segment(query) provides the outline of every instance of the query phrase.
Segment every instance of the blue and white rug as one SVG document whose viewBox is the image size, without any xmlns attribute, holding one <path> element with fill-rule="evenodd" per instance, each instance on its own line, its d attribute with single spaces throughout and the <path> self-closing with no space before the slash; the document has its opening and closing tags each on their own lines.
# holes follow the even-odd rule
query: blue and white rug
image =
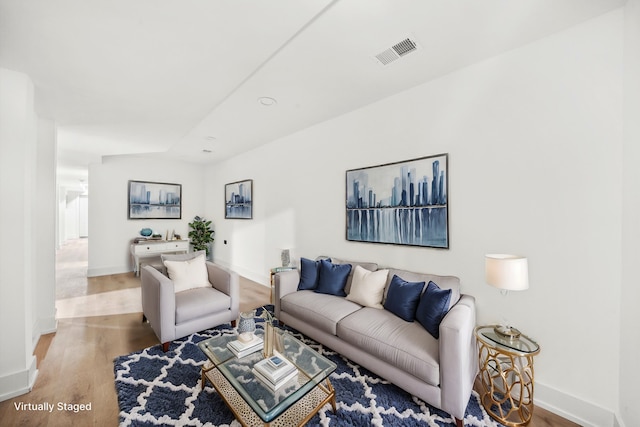
<svg viewBox="0 0 640 427">
<path fill-rule="evenodd" d="M 236 427 L 240 425 L 210 384 L 201 392 L 200 369 L 207 357 L 197 348 L 197 343 L 210 337 L 233 333 L 231 326 L 227 324 L 173 342 L 168 352 L 164 353 L 159 345 L 115 359 L 115 383 L 120 411 L 119 416 L 120 426 L 165 426 Z M 455 426 L 454 420 L 446 413 L 432 407 L 349 360 L 292 329 L 294 335 L 337 364 L 337 370 L 329 377 L 336 392 L 337 410 L 335 415 L 328 404 L 309 422 L 309 426 L 427 426 L 434 427 Z M 493 420 L 480 405 L 476 392 L 470 398 L 464 421 L 465 426 L 488 427 L 498 427 L 502 425 Z"/>
</svg>

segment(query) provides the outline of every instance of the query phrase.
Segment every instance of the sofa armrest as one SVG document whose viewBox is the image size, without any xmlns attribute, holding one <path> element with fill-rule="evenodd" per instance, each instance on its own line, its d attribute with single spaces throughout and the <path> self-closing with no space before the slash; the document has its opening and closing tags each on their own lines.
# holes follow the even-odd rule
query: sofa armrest
<svg viewBox="0 0 640 427">
<path fill-rule="evenodd" d="M 300 280 L 299 271 L 297 270 L 291 270 L 282 272 L 276 273 L 274 279 L 274 309 L 275 315 L 278 319 L 280 315 L 280 299 L 286 295 L 296 291 Z"/>
<path fill-rule="evenodd" d="M 239 294 L 239 275 L 235 272 L 231 270 L 214 263 L 207 261 L 206 263 L 209 282 L 218 290 L 229 296 L 231 300 L 231 305 L 230 309 L 234 312 L 234 316 L 237 316 L 239 311 L 239 303 L 240 299 Z"/>
<path fill-rule="evenodd" d="M 161 342 L 168 342 L 175 339 L 175 295 L 173 282 L 154 268 L 150 266 L 144 266 L 141 270 L 141 291 L 143 311 L 151 326 Z"/>
<path fill-rule="evenodd" d="M 472 296 L 462 295 L 460 299 L 450 310 L 444 318 L 439 327 L 440 376 L 442 395 L 442 409 L 459 419 L 463 419 L 469 399 L 478 370 L 478 355 L 474 330 L 476 321 L 475 300 Z"/>
</svg>

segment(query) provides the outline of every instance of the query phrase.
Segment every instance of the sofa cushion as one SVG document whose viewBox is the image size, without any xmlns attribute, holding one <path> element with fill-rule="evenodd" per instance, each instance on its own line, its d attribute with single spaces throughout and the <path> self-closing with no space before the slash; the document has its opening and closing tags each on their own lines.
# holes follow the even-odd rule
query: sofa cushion
<svg viewBox="0 0 640 427">
<path fill-rule="evenodd" d="M 308 290 L 317 288 L 320 266 L 320 260 L 316 261 L 304 258 L 301 258 L 300 267 L 300 279 L 297 290 Z"/>
<path fill-rule="evenodd" d="M 452 291 L 451 297 L 449 303 L 449 309 L 459 301 L 460 297 L 460 278 L 453 276 L 443 276 L 431 274 L 419 273 L 396 269 L 390 269 L 386 288 L 385 289 L 385 299 L 388 292 L 389 287 L 392 277 L 396 275 L 407 281 L 414 282 L 422 282 L 427 283 L 431 281 L 438 284 L 441 289 L 451 289 Z"/>
<path fill-rule="evenodd" d="M 399 317 L 408 322 L 413 322 L 422 291 L 425 284 L 424 282 L 407 282 L 395 274 L 389 286 L 386 300 L 383 306 L 387 310 Z"/>
<path fill-rule="evenodd" d="M 347 282 L 345 286 L 345 293 L 349 294 L 353 278 L 354 270 L 356 265 L 360 266 L 366 270 L 371 271 L 376 271 L 378 268 L 378 264 L 370 262 L 351 261 L 333 258 L 333 264 L 348 264 L 352 265 L 351 271 L 347 279 Z"/>
<path fill-rule="evenodd" d="M 397 367 L 434 386 L 438 386 L 440 381 L 439 350 L 439 343 L 418 322 L 408 323 L 388 311 L 364 307 L 341 320 L 337 328 L 338 337 L 358 347 L 365 352 Z"/>
<path fill-rule="evenodd" d="M 415 318 L 434 338 L 439 339 L 439 326 L 442 320 L 447 313 L 449 308 L 449 301 L 452 293 L 451 289 L 442 290 L 432 281 L 430 281 L 420 299 Z"/>
<path fill-rule="evenodd" d="M 349 293 L 346 298 L 361 305 L 379 309 L 383 309 L 382 300 L 387 278 L 388 270 L 369 271 L 358 265 L 354 266 L 353 279 Z"/>
<path fill-rule="evenodd" d="M 335 335 L 337 323 L 346 316 L 360 309 L 361 306 L 346 299 L 324 294 L 320 294 L 310 290 L 304 290 L 291 293 L 281 298 L 280 303 L 281 311 L 286 312 L 327 333 Z"/>
<path fill-rule="evenodd" d="M 179 261 L 173 261 L 165 260 L 164 264 L 167 269 L 168 276 L 174 282 L 174 290 L 176 293 L 194 288 L 205 287 L 211 287 L 208 278 L 205 255 L 203 254 L 189 260 Z"/>
<path fill-rule="evenodd" d="M 197 318 L 230 309 L 231 303 L 231 298 L 227 295 L 210 286 L 209 287 L 192 289 L 180 292 L 175 294 L 176 312 L 176 324 L 186 322 Z"/>
<path fill-rule="evenodd" d="M 349 274 L 352 268 L 350 264 L 334 264 L 330 261 L 323 258 L 320 262 L 320 266 L 318 284 L 314 292 L 344 297 L 346 294 L 344 288 Z"/>
</svg>

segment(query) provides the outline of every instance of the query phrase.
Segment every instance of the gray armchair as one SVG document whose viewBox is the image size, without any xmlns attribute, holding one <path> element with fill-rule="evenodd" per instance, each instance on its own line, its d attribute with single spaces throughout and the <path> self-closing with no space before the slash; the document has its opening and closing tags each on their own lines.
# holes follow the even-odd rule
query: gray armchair
<svg viewBox="0 0 640 427">
<path fill-rule="evenodd" d="M 151 266 L 144 266 L 141 270 L 141 281 L 143 316 L 143 320 L 147 319 L 163 346 L 163 350 L 168 351 L 170 341 L 225 323 L 230 322 L 234 325 L 239 313 L 239 279 L 238 274 L 211 262 L 206 262 L 209 282 L 214 286 L 186 290 L 175 294 L 173 281 Z"/>
</svg>

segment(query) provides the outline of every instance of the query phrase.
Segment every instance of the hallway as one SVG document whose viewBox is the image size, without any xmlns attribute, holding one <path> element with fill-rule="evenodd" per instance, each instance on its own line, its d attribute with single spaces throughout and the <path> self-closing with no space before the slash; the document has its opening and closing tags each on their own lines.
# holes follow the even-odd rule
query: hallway
<svg viewBox="0 0 640 427">
<path fill-rule="evenodd" d="M 139 279 L 130 273 L 103 276 L 87 278 L 88 256 L 88 238 L 80 238 L 66 241 L 57 252 L 56 257 L 56 319 L 75 318 L 82 317 L 134 313 L 138 313 L 142 311 Z"/>
</svg>

